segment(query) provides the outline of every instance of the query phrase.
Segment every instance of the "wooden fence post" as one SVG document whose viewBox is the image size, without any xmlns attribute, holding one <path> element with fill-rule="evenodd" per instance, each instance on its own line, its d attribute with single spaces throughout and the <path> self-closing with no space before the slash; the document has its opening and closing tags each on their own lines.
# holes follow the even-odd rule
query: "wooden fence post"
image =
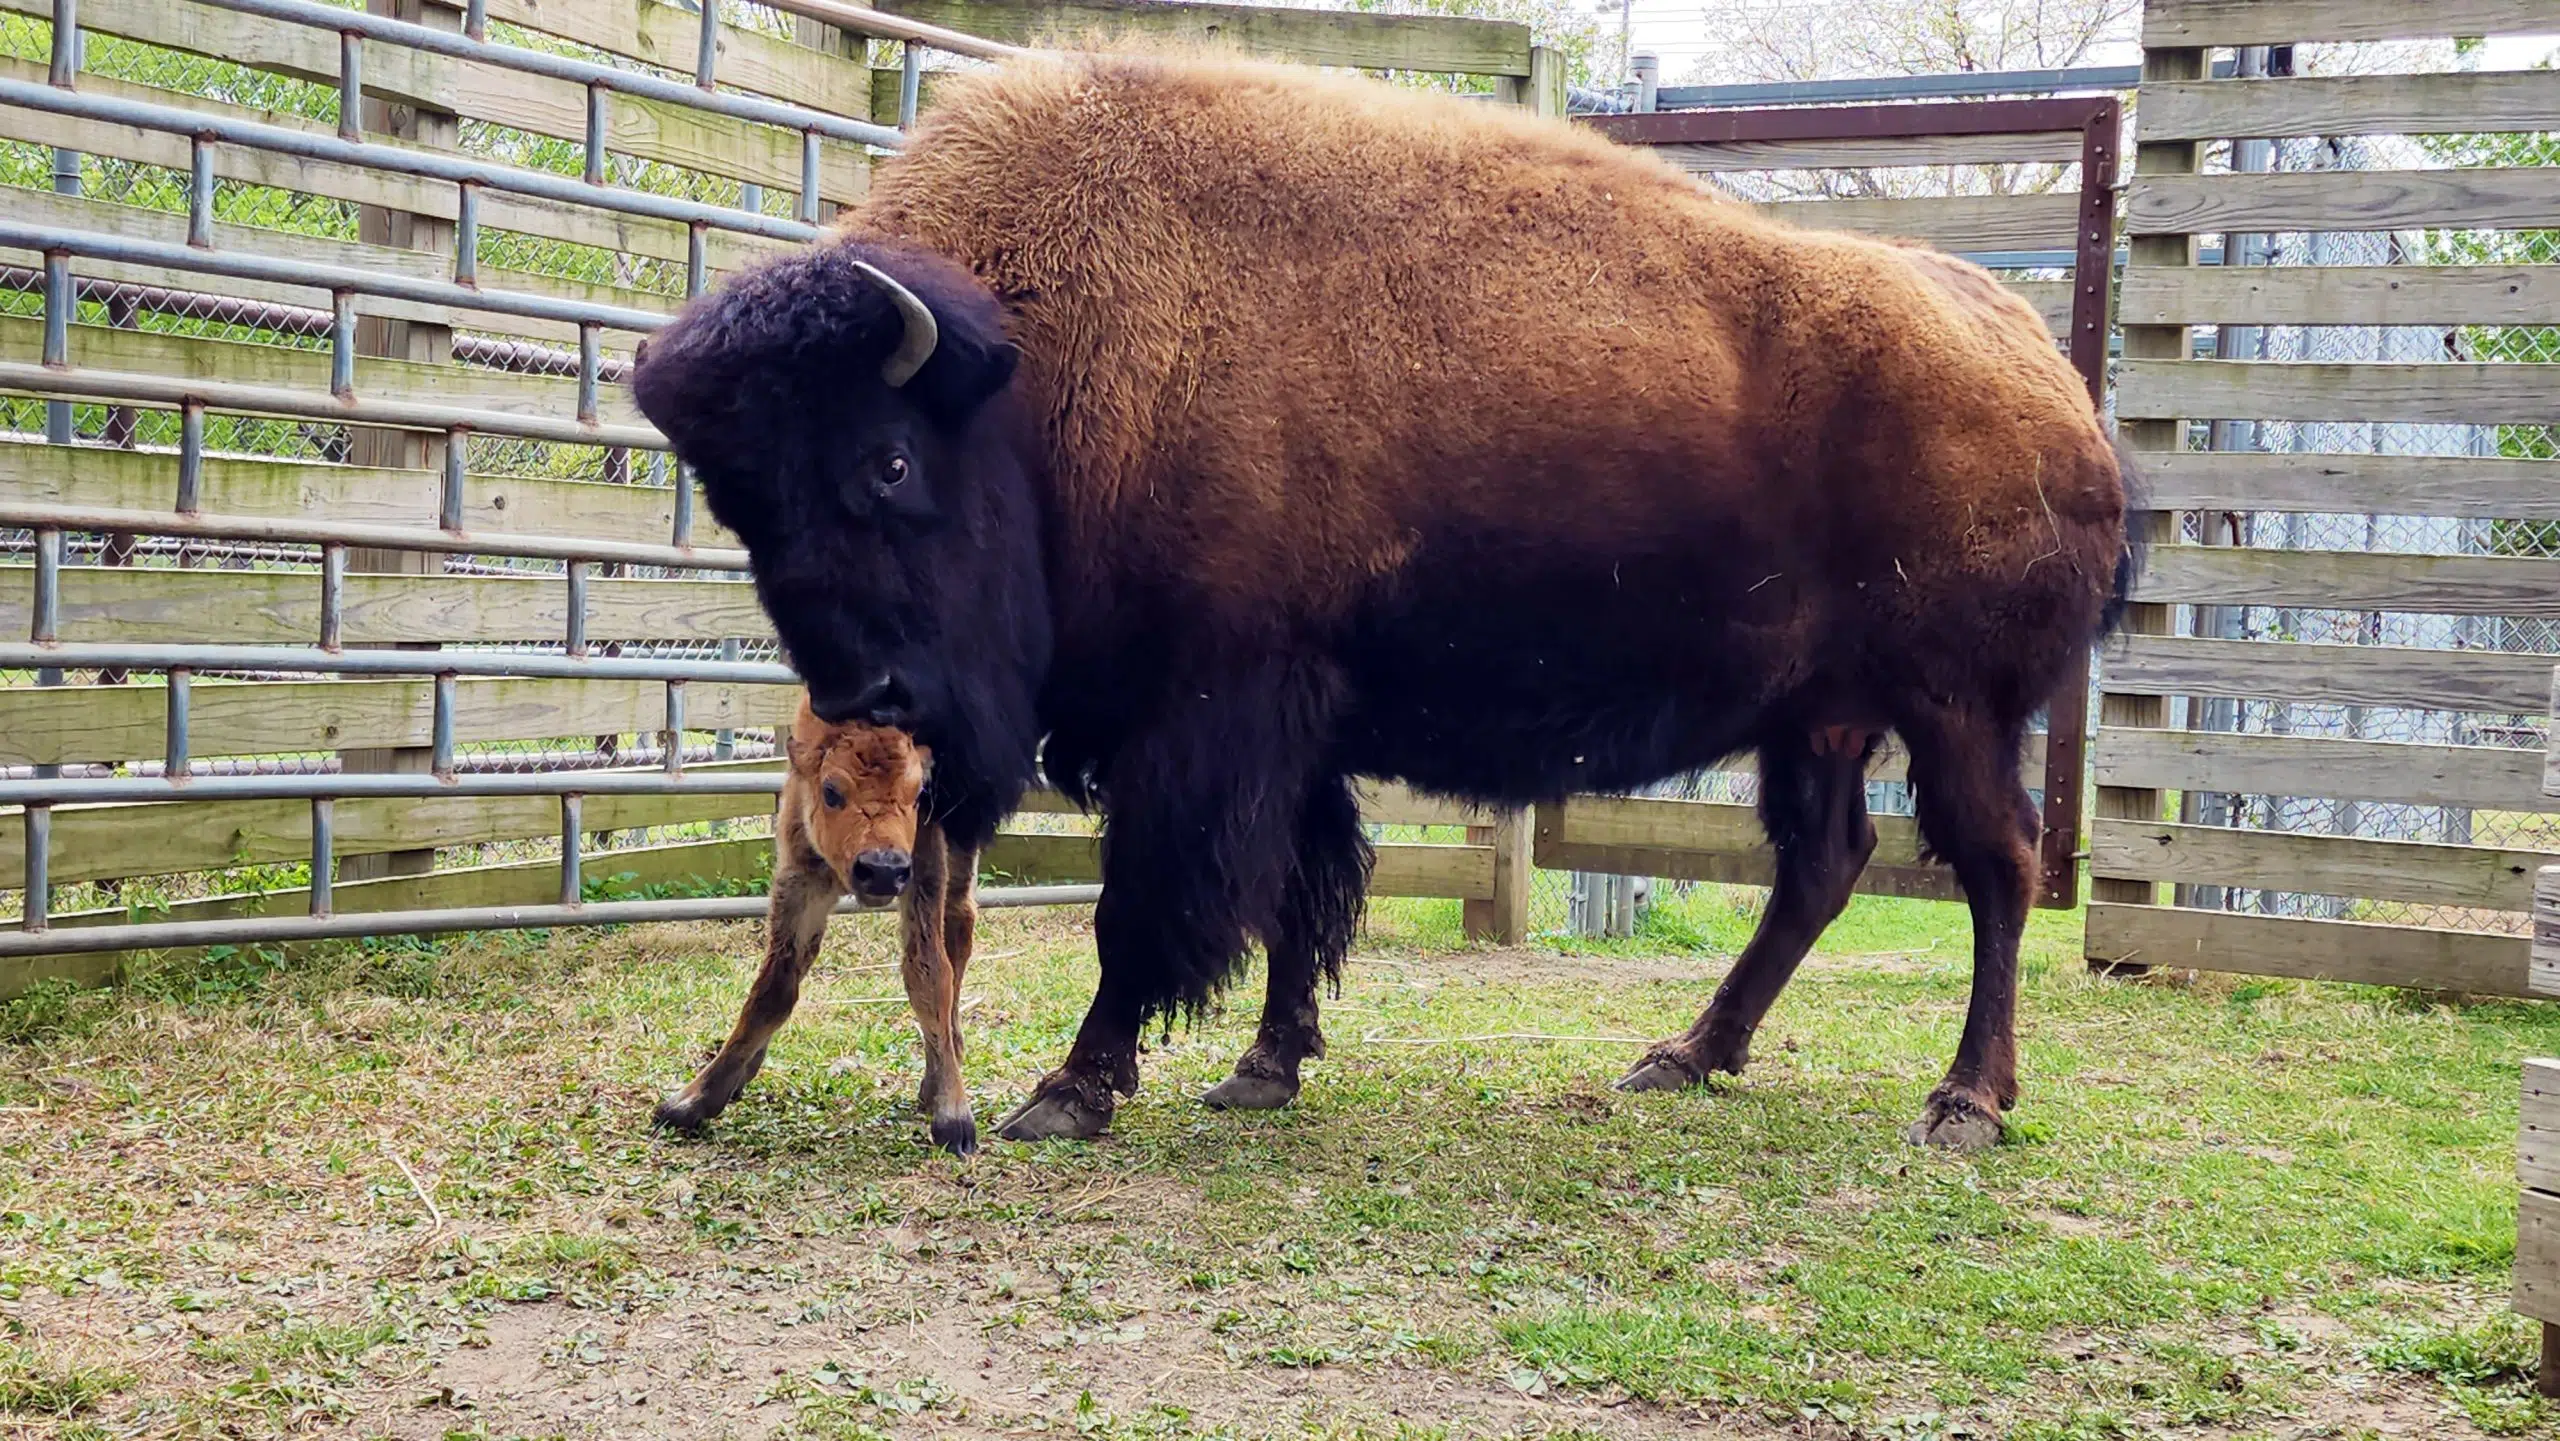
<svg viewBox="0 0 2560 1441">
<path fill-rule="evenodd" d="M 358 317 L 355 333 L 357 355 L 447 364 L 452 360 L 452 328 L 377 317 Z M 359 428 L 349 432 L 349 463 L 439 473 L 444 463 L 445 438 L 412 431 Z M 451 254 L 455 228 L 450 221 L 371 205 L 358 208 L 359 239 L 363 242 Z M 458 138 L 458 119 L 454 114 L 368 98 L 363 101 L 362 129 L 441 149 L 452 149 Z M 434 868 L 433 848 L 341 856 L 337 863 L 338 879 L 354 881 L 427 873 Z M 347 574 L 439 574 L 442 557 L 421 551 L 356 547 L 347 552 Z M 349 749 L 339 753 L 344 773 L 426 771 L 433 751 L 425 747 Z M 367 0 L 366 11 L 457 32 L 462 29 L 462 10 L 428 0 Z"/>
<path fill-rule="evenodd" d="M 2126 325 L 2123 330 L 2126 359 L 2188 359 L 2192 332 L 2183 325 Z M 2100 701 L 2101 726 L 2166 728 L 2170 711 L 2166 696 L 2104 693 Z M 2159 790 L 2100 785 L 2096 792 L 2095 817 L 2159 821 L 2165 800 Z M 2194 141 L 2144 142 L 2136 146 L 2134 173 L 2138 176 L 2191 173 L 2199 169 L 2199 147 Z M 2197 255 L 2192 235 L 2145 235 L 2130 240 L 2129 267 L 2193 266 Z M 2142 76 L 2145 82 L 2189 81 L 2205 78 L 2207 51 L 2195 48 L 2146 50 Z M 2183 449 L 2183 420 L 2131 420 L 2120 425 L 2127 447 L 2137 452 L 2165 452 Z M 2160 895 L 2155 882 L 2101 877 L 2092 881 L 2091 900 L 2102 903 L 2157 904 Z M 2171 607 L 2159 603 L 2129 606 L 2122 628 L 2128 634 L 2166 635 L 2171 627 Z M 2128 515 L 2128 531 L 2147 544 L 2160 545 L 2172 540 L 2170 515 L 2154 511 Z M 2147 968 L 2138 962 L 2124 964 L 2111 957 L 2090 956 L 2089 966 L 2100 973 L 2136 974 Z"/>
</svg>

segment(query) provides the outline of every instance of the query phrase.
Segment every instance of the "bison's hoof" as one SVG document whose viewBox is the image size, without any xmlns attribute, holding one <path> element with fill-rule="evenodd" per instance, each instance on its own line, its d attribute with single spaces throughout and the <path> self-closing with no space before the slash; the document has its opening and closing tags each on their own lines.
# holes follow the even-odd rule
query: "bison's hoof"
<svg viewBox="0 0 2560 1441">
<path fill-rule="evenodd" d="M 1092 1105 L 1067 1090 L 1037 1092 L 998 1126 L 997 1134 L 1004 1139 L 1015 1141 L 1042 1141 L 1054 1139 L 1095 1139 L 1106 1130 L 1112 1118 L 1112 1109 Z"/>
<path fill-rule="evenodd" d="M 1705 1077 L 1677 1055 L 1666 1051 L 1657 1051 L 1648 1055 L 1614 1084 L 1614 1088 L 1623 1092 L 1671 1091 L 1704 1085 Z"/>
<path fill-rule="evenodd" d="M 964 1113 L 956 1118 L 935 1118 L 929 1124 L 929 1133 L 934 1144 L 956 1156 L 967 1157 L 978 1150 L 977 1127 L 973 1116 Z"/>
<path fill-rule="evenodd" d="M 654 1109 L 652 1121 L 659 1128 L 685 1134 L 699 1133 L 723 1108 L 698 1095 L 680 1093 L 664 1100 Z"/>
<path fill-rule="evenodd" d="M 1199 1097 L 1202 1104 L 1213 1109 L 1226 1110 L 1276 1110 L 1289 1105 L 1298 1094 L 1299 1084 L 1296 1080 L 1250 1074 L 1240 1070 Z"/>
<path fill-rule="evenodd" d="M 1995 1146 L 2003 1136 L 2003 1124 L 1998 1114 L 1969 1097 L 1956 1093 L 1940 1093 L 1930 1096 L 1921 1119 L 1905 1131 L 1905 1139 L 1912 1144 L 1934 1147 L 1960 1152 L 1976 1152 Z"/>
</svg>

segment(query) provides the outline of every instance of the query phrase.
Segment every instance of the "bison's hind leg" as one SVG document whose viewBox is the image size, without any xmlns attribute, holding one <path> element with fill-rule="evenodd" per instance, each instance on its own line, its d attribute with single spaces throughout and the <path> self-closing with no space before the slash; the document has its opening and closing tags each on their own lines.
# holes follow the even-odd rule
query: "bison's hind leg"
<svg viewBox="0 0 2560 1441">
<path fill-rule="evenodd" d="M 1217 1109 L 1278 1109 L 1297 1097 L 1302 1060 L 1324 1055 L 1316 988 L 1320 976 L 1338 977 L 1361 912 L 1373 857 L 1347 777 L 1329 775 L 1311 786 L 1298 820 L 1297 845 L 1275 924 L 1267 937 L 1268 971 L 1266 1002 L 1254 1041 L 1237 1062 L 1232 1075 L 1201 1096 L 1202 1103 Z"/>
<path fill-rule="evenodd" d="M 1758 928 L 1698 1021 L 1681 1036 L 1655 1047 L 1616 1085 L 1630 1091 L 1671 1089 L 1703 1083 L 1713 1072 L 1741 1073 L 1753 1033 L 1820 933 L 1843 911 L 1877 841 L 1865 804 L 1865 770 L 1880 733 L 1864 726 L 1797 727 L 1764 743 L 1758 752 L 1763 825 L 1777 857 L 1773 888 Z"/>
<path fill-rule="evenodd" d="M 1909 750 L 1918 824 L 1928 848 L 1953 868 L 1966 894 L 1974 929 L 1974 974 L 1967 1016 L 1956 1057 L 1908 1136 L 1915 1142 L 1968 1150 L 1991 1146 L 2002 1134 L 2002 1115 L 2018 1096 L 2014 1029 L 2018 955 L 2035 879 L 2039 820 L 2020 774 L 2019 748 L 2024 722 L 2004 721 L 1963 706 L 1926 706 L 1896 721 Z"/>
</svg>

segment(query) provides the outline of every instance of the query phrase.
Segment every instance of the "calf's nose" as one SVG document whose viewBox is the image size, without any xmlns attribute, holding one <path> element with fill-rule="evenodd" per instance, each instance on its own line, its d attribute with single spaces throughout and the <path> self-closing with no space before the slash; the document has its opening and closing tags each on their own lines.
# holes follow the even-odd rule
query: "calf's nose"
<svg viewBox="0 0 2560 1441">
<path fill-rule="evenodd" d="M 903 892 L 911 877 L 911 859 L 908 852 L 886 849 L 862 852 L 853 862 L 852 877 L 855 888 L 867 896 L 879 898 L 893 897 Z"/>
</svg>

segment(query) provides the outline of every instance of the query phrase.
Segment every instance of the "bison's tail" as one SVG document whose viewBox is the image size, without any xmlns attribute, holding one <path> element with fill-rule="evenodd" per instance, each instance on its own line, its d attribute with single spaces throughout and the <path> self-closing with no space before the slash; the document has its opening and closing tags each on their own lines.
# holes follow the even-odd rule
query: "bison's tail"
<svg viewBox="0 0 2560 1441">
<path fill-rule="evenodd" d="M 2096 639 L 2102 641 L 2117 629 L 2128 607 L 2133 581 L 2141 566 L 2145 547 L 2140 532 L 2133 527 L 2133 518 L 2147 508 L 2146 493 L 2132 453 L 2120 437 L 2112 440 L 2124 494 L 2127 523 L 2126 539 L 2118 560 L 2109 596 L 2101 611 Z"/>
</svg>

